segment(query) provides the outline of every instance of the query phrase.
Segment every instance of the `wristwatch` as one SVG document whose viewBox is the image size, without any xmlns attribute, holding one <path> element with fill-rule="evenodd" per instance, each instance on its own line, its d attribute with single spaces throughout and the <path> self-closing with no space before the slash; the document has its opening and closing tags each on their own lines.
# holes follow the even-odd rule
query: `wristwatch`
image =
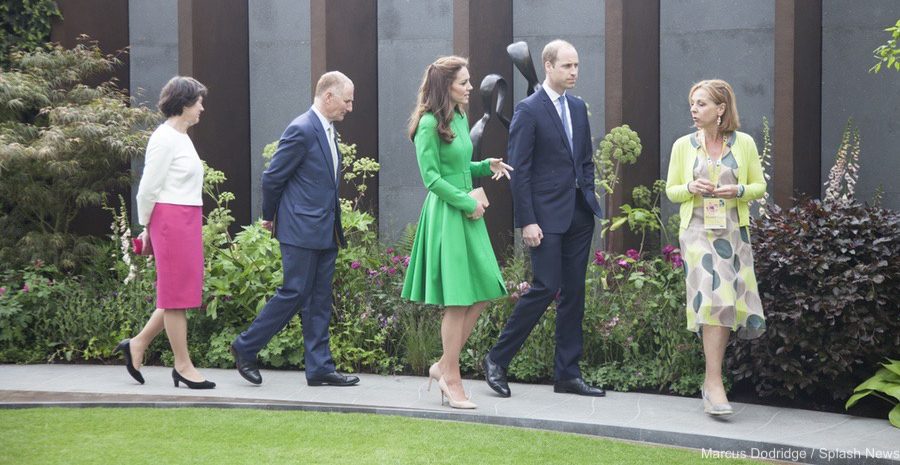
<svg viewBox="0 0 900 465">
<path fill-rule="evenodd" d="M 738 187 L 737 197 L 743 197 L 743 196 L 745 192 L 745 187 L 743 184 L 739 184 Z"/>
</svg>

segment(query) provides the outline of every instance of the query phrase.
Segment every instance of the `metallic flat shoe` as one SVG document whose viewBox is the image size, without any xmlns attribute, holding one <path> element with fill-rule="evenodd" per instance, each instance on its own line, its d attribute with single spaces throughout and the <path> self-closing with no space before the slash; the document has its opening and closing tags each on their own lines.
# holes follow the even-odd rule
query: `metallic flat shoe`
<svg viewBox="0 0 900 465">
<path fill-rule="evenodd" d="M 733 414 L 733 409 L 730 403 L 725 403 L 713 404 L 710 400 L 704 388 L 701 388 L 701 394 L 704 405 L 704 412 L 711 416 L 727 416 Z"/>
</svg>

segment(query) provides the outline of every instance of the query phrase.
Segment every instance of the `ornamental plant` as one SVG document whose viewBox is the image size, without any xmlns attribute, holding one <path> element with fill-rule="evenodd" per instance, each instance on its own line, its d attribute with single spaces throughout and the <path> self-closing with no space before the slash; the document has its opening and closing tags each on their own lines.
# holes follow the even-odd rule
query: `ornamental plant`
<svg viewBox="0 0 900 465">
<path fill-rule="evenodd" d="M 888 363 L 882 363 L 883 368 L 878 370 L 875 375 L 865 381 L 854 389 L 854 393 L 845 404 L 845 408 L 849 409 L 853 406 L 861 399 L 869 395 L 873 395 L 886 401 L 893 406 L 888 415 L 890 423 L 895 427 L 900 428 L 900 361 L 888 359 Z"/>
<path fill-rule="evenodd" d="M 746 344 L 735 344 L 730 361 L 736 380 L 752 386 L 760 396 L 802 397 L 827 405 L 850 396 L 853 387 L 871 373 L 871 367 L 886 357 L 896 356 L 900 341 L 900 321 L 897 304 L 900 300 L 900 214 L 894 211 L 860 203 L 854 196 L 859 170 L 859 132 L 850 122 L 846 129 L 826 186 L 824 200 L 801 200 L 789 210 L 770 205 L 768 216 L 755 219 L 753 245 L 757 277 L 768 329 L 763 336 Z"/>
<path fill-rule="evenodd" d="M 897 71 L 900 71 L 900 46 L 897 45 L 900 43 L 900 19 L 898 19 L 894 26 L 884 29 L 884 31 L 890 33 L 890 38 L 883 44 L 873 50 L 873 56 L 877 62 L 869 70 L 870 73 L 878 73 L 881 69 L 883 64 L 888 69 L 892 68 Z"/>
<path fill-rule="evenodd" d="M 111 80 L 95 86 L 84 83 L 111 70 L 121 62 L 112 55 L 103 55 L 95 43 L 83 43 L 69 50 L 56 46 L 47 46 L 29 53 L 12 53 L 12 70 L 0 73 L 0 261 L 14 269 L 39 259 L 69 272 L 98 252 L 91 239 L 75 235 L 71 232 L 73 221 L 84 207 L 100 207 L 112 193 L 127 188 L 132 182 L 128 166 L 131 159 L 142 155 L 149 136 L 147 128 L 159 120 L 158 114 L 141 107 L 130 107 L 128 97 Z"/>
</svg>

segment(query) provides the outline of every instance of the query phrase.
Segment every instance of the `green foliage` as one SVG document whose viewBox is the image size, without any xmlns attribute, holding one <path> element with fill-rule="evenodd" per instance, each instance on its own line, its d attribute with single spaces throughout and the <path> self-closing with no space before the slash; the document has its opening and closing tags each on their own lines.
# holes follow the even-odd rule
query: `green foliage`
<svg viewBox="0 0 900 465">
<path fill-rule="evenodd" d="M 900 72 L 900 46 L 897 45 L 900 40 L 900 18 L 894 25 L 883 30 L 890 33 L 891 37 L 886 43 L 881 45 L 873 51 L 873 57 L 877 62 L 869 70 L 870 73 L 878 73 L 881 69 L 883 64 L 888 69 L 895 68 L 893 69 Z"/>
<path fill-rule="evenodd" d="M 129 107 L 127 95 L 117 89 L 111 81 L 95 87 L 84 85 L 84 81 L 110 70 L 120 62 L 114 57 L 102 54 L 95 44 L 82 44 L 70 50 L 50 46 L 25 54 L 13 54 L 14 70 L 0 74 L 0 214 L 0 261 L 16 268 L 38 259 L 66 270 L 74 269 L 97 252 L 90 238 L 78 237 L 70 232 L 73 220 L 82 208 L 103 205 L 111 192 L 130 185 L 129 161 L 143 154 L 149 135 L 145 128 L 158 121 L 158 115 L 146 109 Z"/>
<path fill-rule="evenodd" d="M 11 2 L 7 1 L 0 3 L 0 68 L 7 68 L 10 64 L 9 57 L 13 49 L 17 49 L 21 51 L 31 51 L 49 41 L 50 37 L 52 20 L 62 18 L 56 0 L 18 0 Z"/>
<path fill-rule="evenodd" d="M 603 191 L 609 193 L 613 192 L 619 181 L 619 174 L 623 165 L 634 164 L 640 155 L 642 148 L 638 134 L 627 125 L 622 125 L 611 130 L 600 142 L 594 156 L 594 162 L 599 175 L 595 179 L 595 187 L 598 194 Z"/>
<path fill-rule="evenodd" d="M 736 380 L 748 383 L 760 396 L 803 397 L 825 403 L 846 398 L 873 365 L 886 357 L 895 356 L 900 343 L 900 322 L 897 304 L 900 300 L 900 214 L 883 208 L 867 207 L 857 202 L 806 200 L 785 211 L 771 205 L 768 217 L 757 219 L 754 224 L 756 236 L 753 243 L 756 271 L 768 328 L 763 336 L 748 343 L 736 344 L 731 360 Z"/>
<path fill-rule="evenodd" d="M 888 417 L 891 424 L 900 429 L 900 361 L 888 359 L 888 363 L 882 363 L 883 368 L 878 370 L 875 375 L 866 380 L 854 389 L 854 394 L 846 401 L 845 408 L 849 409 L 861 399 L 871 394 L 883 399 L 893 406 L 889 413 Z M 884 394 L 894 399 L 880 395 Z"/>
</svg>

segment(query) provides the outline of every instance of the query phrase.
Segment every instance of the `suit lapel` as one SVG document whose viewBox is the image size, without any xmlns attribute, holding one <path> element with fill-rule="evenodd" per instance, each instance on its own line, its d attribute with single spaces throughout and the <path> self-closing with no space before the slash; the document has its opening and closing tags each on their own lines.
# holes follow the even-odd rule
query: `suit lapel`
<svg viewBox="0 0 900 465">
<path fill-rule="evenodd" d="M 334 165 L 331 154 L 330 147 L 328 143 L 326 131 L 318 117 L 314 111 L 310 110 L 310 116 L 323 157 L 326 166 L 330 174 L 332 182 L 336 184 L 336 179 L 334 169 Z"/>
<path fill-rule="evenodd" d="M 542 87 L 540 94 L 540 99 L 544 108 L 548 113 L 550 118 L 554 123 L 560 137 L 563 145 L 567 150 L 571 156 L 573 156 L 572 147 L 569 147 L 568 139 L 563 128 L 560 116 L 557 111 L 556 107 Z M 574 143 L 574 131 L 573 133 L 573 145 Z M 569 107 L 571 113 L 571 104 Z"/>
</svg>

